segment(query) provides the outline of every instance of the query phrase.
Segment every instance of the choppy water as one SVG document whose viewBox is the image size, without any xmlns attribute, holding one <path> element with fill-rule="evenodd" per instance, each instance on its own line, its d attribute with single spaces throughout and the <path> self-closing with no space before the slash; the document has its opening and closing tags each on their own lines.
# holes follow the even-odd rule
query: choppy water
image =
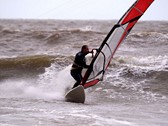
<svg viewBox="0 0 168 126">
<path fill-rule="evenodd" d="M 27 126 L 34 125 L 49 125 L 66 126 L 79 125 L 83 126 L 87 125 L 92 126 L 150 126 L 167 126 L 168 108 L 168 22 L 158 22 L 154 21 L 150 22 L 139 22 L 134 28 L 125 41 L 117 51 L 108 70 L 105 75 L 104 81 L 97 85 L 86 90 L 86 100 L 85 104 L 78 104 L 65 102 L 64 97 L 65 91 L 73 85 L 74 81 L 69 74 L 69 69 L 74 57 L 75 53 L 78 52 L 83 44 L 88 44 L 90 49 L 98 47 L 116 21 L 84 21 L 28 20 L 0 20 L 0 125 L 5 126 L 23 125 Z"/>
</svg>

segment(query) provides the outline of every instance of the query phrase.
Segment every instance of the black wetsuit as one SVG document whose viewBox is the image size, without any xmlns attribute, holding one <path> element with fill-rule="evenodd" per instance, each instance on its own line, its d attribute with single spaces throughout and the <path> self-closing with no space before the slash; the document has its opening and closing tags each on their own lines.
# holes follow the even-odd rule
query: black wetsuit
<svg viewBox="0 0 168 126">
<path fill-rule="evenodd" d="M 79 86 L 82 80 L 82 77 L 83 79 L 81 72 L 82 74 L 82 70 L 83 68 L 87 68 L 90 66 L 86 64 L 86 61 L 85 56 L 88 55 L 83 53 L 83 52 L 78 52 L 75 57 L 75 59 L 71 69 L 71 74 L 73 78 L 77 81 L 74 85 L 73 88 L 78 86 L 78 84 Z"/>
</svg>

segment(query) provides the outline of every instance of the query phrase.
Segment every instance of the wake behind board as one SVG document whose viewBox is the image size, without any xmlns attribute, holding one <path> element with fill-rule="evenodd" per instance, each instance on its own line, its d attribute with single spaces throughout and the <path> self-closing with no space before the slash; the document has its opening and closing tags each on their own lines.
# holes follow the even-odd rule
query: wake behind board
<svg viewBox="0 0 168 126">
<path fill-rule="evenodd" d="M 76 87 L 67 92 L 65 96 L 66 101 L 68 102 L 83 103 L 85 102 L 85 96 L 84 87 L 81 85 L 80 85 Z"/>
</svg>

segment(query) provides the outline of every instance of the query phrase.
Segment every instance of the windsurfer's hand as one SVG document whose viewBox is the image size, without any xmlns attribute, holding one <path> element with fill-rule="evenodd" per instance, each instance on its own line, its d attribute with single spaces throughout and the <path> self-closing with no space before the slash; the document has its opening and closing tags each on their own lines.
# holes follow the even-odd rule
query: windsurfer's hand
<svg viewBox="0 0 168 126">
<path fill-rule="evenodd" d="M 96 55 L 97 49 L 91 49 L 93 50 L 89 52 L 92 53 L 92 58 Z"/>
</svg>

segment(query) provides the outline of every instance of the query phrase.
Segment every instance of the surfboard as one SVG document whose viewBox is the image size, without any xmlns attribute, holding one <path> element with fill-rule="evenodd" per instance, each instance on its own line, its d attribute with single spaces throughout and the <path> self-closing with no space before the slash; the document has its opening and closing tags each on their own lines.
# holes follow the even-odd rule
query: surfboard
<svg viewBox="0 0 168 126">
<path fill-rule="evenodd" d="M 80 103 L 84 103 L 85 101 L 85 96 L 84 87 L 81 85 L 78 86 L 68 91 L 65 95 L 65 100 L 68 102 Z"/>
</svg>

